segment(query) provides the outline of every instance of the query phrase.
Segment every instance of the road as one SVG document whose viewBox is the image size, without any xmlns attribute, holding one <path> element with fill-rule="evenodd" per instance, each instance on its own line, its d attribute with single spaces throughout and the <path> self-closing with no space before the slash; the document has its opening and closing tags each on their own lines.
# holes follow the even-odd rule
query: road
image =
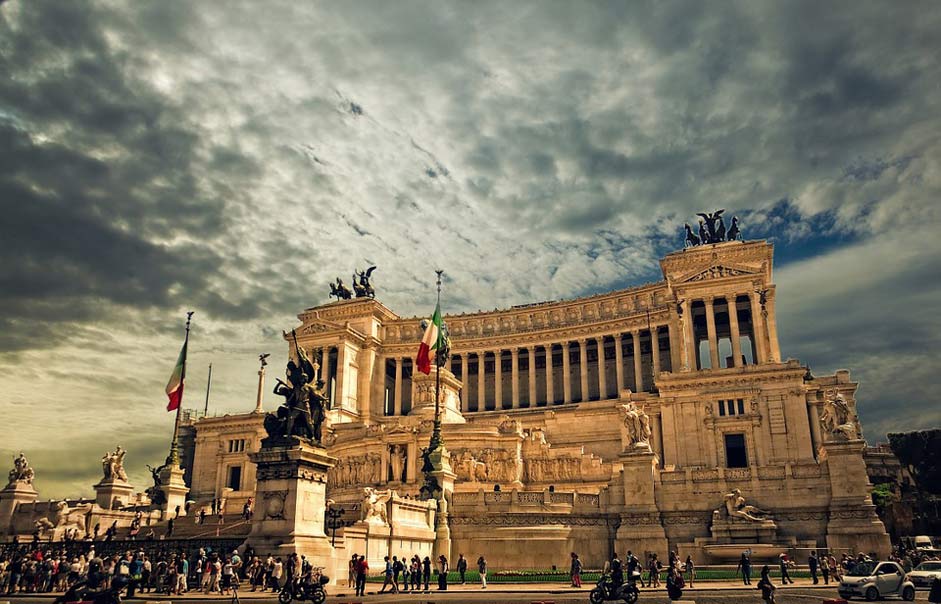
<svg viewBox="0 0 941 604">
<path fill-rule="evenodd" d="M 548 589 L 539 591 L 461 590 L 412 594 L 385 594 L 367 593 L 367 597 L 353 597 L 350 590 L 331 589 L 327 604 L 355 603 L 408 604 L 440 604 L 445 603 L 462 604 L 528 604 L 541 602 L 559 604 L 588 604 L 588 587 L 581 593 L 568 590 L 552 591 Z M 748 603 L 763 604 L 758 589 L 705 589 L 685 590 L 683 601 L 699 604 L 721 604 Z M 810 588 L 798 586 L 779 589 L 776 595 L 776 604 L 818 604 L 827 598 L 837 598 L 836 588 Z M 187 595 L 182 597 L 160 598 L 161 604 L 188 602 L 231 604 L 231 598 L 218 596 Z M 15 596 L 0 596 L 0 603 L 9 600 L 11 604 L 51 604 L 52 597 L 28 595 Z M 642 591 L 639 602 L 646 604 L 671 604 L 664 591 Z M 241 598 L 242 604 L 277 604 L 276 598 L 253 596 Z M 159 600 L 145 594 L 147 597 L 124 602 L 144 603 Z M 927 591 L 918 591 L 916 601 L 927 602 Z"/>
</svg>

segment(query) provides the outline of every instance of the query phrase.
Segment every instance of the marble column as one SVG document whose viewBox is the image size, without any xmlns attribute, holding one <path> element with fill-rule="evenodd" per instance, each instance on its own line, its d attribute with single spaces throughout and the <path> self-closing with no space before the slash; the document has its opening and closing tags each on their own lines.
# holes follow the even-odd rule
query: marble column
<svg viewBox="0 0 941 604">
<path fill-rule="evenodd" d="M 599 400 L 604 400 L 608 398 L 607 394 L 606 371 L 605 357 L 604 340 L 604 336 L 596 337 L 596 342 L 598 349 L 598 372 L 599 394 Z"/>
<path fill-rule="evenodd" d="M 325 383 L 325 390 L 328 397 L 332 402 L 333 393 L 331 389 L 332 388 L 330 372 L 330 354 L 332 347 L 323 347 L 322 359 L 321 376 Z"/>
<path fill-rule="evenodd" d="M 563 355 L 563 403 L 572 403 L 571 375 L 570 342 L 566 341 L 561 344 Z"/>
<path fill-rule="evenodd" d="M 461 395 L 462 411 L 469 411 L 469 404 L 470 400 L 469 395 L 469 388 L 470 384 L 469 379 L 469 352 L 466 351 L 461 353 L 462 367 L 461 381 L 462 381 Z"/>
<path fill-rule="evenodd" d="M 714 309 L 714 301 L 711 297 L 705 300 L 705 307 L 707 327 L 707 333 L 711 364 L 711 369 L 719 369 L 720 367 L 718 352 L 718 348 L 716 332 Z"/>
<path fill-rule="evenodd" d="M 477 388 L 477 411 L 483 411 L 486 409 L 486 393 L 485 362 L 486 352 L 482 351 L 476 353 L 478 361 Z"/>
<path fill-rule="evenodd" d="M 528 347 L 528 392 L 528 407 L 532 408 L 536 406 L 536 365 L 535 361 L 536 351 L 536 345 Z"/>
<path fill-rule="evenodd" d="M 625 387 L 624 380 L 623 356 L 622 343 L 622 335 L 619 333 L 614 336 L 615 346 L 616 377 L 617 389 L 617 395 L 618 397 Z"/>
<path fill-rule="evenodd" d="M 768 331 L 769 345 L 769 360 L 772 362 L 780 362 L 781 358 L 775 316 L 775 299 L 773 295 L 767 296 L 766 307 L 767 311 L 766 323 Z"/>
<path fill-rule="evenodd" d="M 494 351 L 494 393 L 495 409 L 499 410 L 503 408 L 502 405 L 502 350 L 498 349 Z"/>
<path fill-rule="evenodd" d="M 631 331 L 633 346 L 633 354 L 634 372 L 635 378 L 634 382 L 635 392 L 643 392 L 644 390 L 642 367 L 642 361 L 640 341 L 640 330 Z"/>
<path fill-rule="evenodd" d="M 452 369 L 452 360 L 453 356 L 449 355 L 444 366 L 449 371 L 453 370 Z"/>
<path fill-rule="evenodd" d="M 659 413 L 650 414 L 651 432 L 651 443 L 654 451 L 660 460 L 660 466 L 663 467 L 662 434 L 661 419 Z"/>
<path fill-rule="evenodd" d="M 397 416 L 402 415 L 402 393 L 403 361 L 401 357 L 395 358 L 395 369 L 393 409 L 392 415 Z"/>
<path fill-rule="evenodd" d="M 742 367 L 742 357 L 740 333 L 737 311 L 736 296 L 732 295 L 727 300 L 730 328 L 730 333 L 733 362 L 734 367 Z"/>
<path fill-rule="evenodd" d="M 546 405 L 549 406 L 554 404 L 554 385 L 553 350 L 553 344 L 546 344 L 544 348 L 546 355 L 545 371 L 546 379 Z"/>
<path fill-rule="evenodd" d="M 760 297 L 757 292 L 750 292 L 749 296 L 751 305 L 751 317 L 753 329 L 752 335 L 754 342 L 757 355 L 756 364 L 759 364 L 768 362 L 768 353 L 764 325 L 764 319 L 761 312 Z"/>
<path fill-rule="evenodd" d="M 581 392 L 580 401 L 589 401 L 588 363 L 587 350 L 587 339 L 578 339 L 580 358 L 579 356 L 580 365 L 580 380 Z"/>
<path fill-rule="evenodd" d="M 692 302 L 685 299 L 682 303 L 683 315 L 681 323 L 683 339 L 682 353 L 683 357 L 683 371 L 693 371 L 697 369 L 698 365 L 698 348 L 696 345 L 692 313 Z"/>
<path fill-rule="evenodd" d="M 511 408 L 516 409 L 520 407 L 519 386 L 519 348 L 511 348 L 511 389 L 512 391 Z"/>
<path fill-rule="evenodd" d="M 660 361 L 659 330 L 659 326 L 652 326 L 650 332 L 652 355 L 652 370 L 653 379 L 652 388 L 655 384 L 658 376 L 661 370 Z"/>
</svg>

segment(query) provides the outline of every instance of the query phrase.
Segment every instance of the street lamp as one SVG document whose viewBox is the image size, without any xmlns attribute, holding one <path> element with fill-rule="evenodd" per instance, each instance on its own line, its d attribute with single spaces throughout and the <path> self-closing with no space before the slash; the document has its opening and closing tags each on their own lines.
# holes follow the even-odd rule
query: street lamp
<svg viewBox="0 0 941 604">
<path fill-rule="evenodd" d="M 332 531 L 331 546 L 335 547 L 336 529 L 346 526 L 346 522 L 341 519 L 346 511 L 344 508 L 337 508 L 329 507 L 326 512 L 328 520 L 327 521 L 327 527 Z"/>
</svg>

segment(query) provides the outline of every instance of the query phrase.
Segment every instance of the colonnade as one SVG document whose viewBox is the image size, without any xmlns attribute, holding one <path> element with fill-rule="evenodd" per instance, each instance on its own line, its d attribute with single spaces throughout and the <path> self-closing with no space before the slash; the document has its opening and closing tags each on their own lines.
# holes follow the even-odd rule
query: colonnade
<svg viewBox="0 0 941 604">
<path fill-rule="evenodd" d="M 761 293 L 753 291 L 745 295 L 712 296 L 683 300 L 681 307 L 685 320 L 681 321 L 683 328 L 685 358 L 682 365 L 693 370 L 706 368 L 699 356 L 700 342 L 708 342 L 709 368 L 722 368 L 719 351 L 719 339 L 729 337 L 733 368 L 745 365 L 741 342 L 743 334 L 748 337 L 752 345 L 751 356 L 753 363 L 766 362 L 773 358 L 773 340 L 766 326 L 773 326 L 773 321 L 765 322 L 766 309 L 762 305 Z M 725 309 L 725 321 L 717 324 L 717 306 Z M 743 331 L 738 314 L 744 310 L 749 321 Z"/>
<path fill-rule="evenodd" d="M 615 398 L 626 387 L 638 392 L 652 389 L 654 377 L 664 369 L 672 369 L 668 342 L 669 330 L 665 324 L 642 329 L 557 342 L 523 345 L 519 347 L 457 351 L 445 365 L 462 380 L 461 403 L 463 411 L 506 410 Z M 388 360 L 392 365 L 387 371 L 392 383 L 387 387 L 389 399 L 385 412 L 392 415 L 406 414 L 411 357 L 396 357 Z"/>
</svg>

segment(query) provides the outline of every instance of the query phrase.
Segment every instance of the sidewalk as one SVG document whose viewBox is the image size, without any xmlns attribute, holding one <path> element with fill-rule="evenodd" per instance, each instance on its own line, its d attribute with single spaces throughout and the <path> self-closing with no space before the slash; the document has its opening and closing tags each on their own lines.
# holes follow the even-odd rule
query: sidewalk
<svg viewBox="0 0 941 604">
<path fill-rule="evenodd" d="M 542 583 L 489 583 L 486 590 L 481 589 L 479 583 L 448 584 L 448 592 L 458 592 L 503 594 L 518 593 L 549 594 L 585 594 L 586 598 L 588 593 L 594 587 L 594 583 L 583 583 L 582 588 L 572 588 L 568 584 L 540 582 Z M 750 593 L 756 590 L 757 577 L 750 585 L 743 585 L 741 581 L 719 581 L 697 582 L 694 587 L 685 587 L 683 592 L 694 593 L 708 591 L 746 591 Z M 182 596 L 147 593 L 139 593 L 131 602 L 166 600 L 217 601 L 231 600 L 231 595 L 222 596 L 217 594 L 207 595 L 200 591 L 192 591 Z M 793 585 L 777 585 L 778 589 L 786 591 L 793 588 L 809 589 L 836 589 L 837 583 L 826 585 L 822 582 L 815 586 L 810 579 L 796 581 Z M 278 595 L 274 592 L 254 592 L 239 589 L 239 600 L 250 600 L 273 599 Z M 345 582 L 339 586 L 327 586 L 328 596 L 352 597 L 353 590 Z M 391 593 L 378 594 L 381 584 L 369 583 L 367 587 L 367 596 L 386 595 Z M 665 585 L 662 581 L 660 588 L 640 588 L 641 593 L 666 593 Z M 23 597 L 51 599 L 61 594 L 22 594 Z M 400 593 L 433 594 L 439 593 L 434 584 L 428 592 L 402 592 Z M 11 598 L 15 599 L 21 594 L 16 594 Z M 10 598 L 4 595 L 3 599 Z"/>
</svg>

